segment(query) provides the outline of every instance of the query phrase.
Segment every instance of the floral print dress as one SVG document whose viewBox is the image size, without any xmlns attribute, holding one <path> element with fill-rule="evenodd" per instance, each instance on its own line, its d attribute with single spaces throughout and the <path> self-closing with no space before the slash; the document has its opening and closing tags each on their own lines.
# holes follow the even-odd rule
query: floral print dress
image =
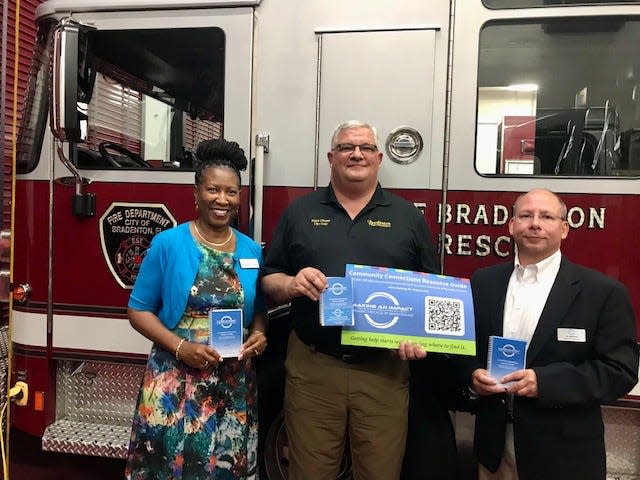
<svg viewBox="0 0 640 480">
<path fill-rule="evenodd" d="M 257 400 L 255 372 L 251 360 L 226 359 L 211 371 L 191 368 L 175 358 L 175 354 L 154 345 L 149 356 L 134 417 L 125 478 L 134 480 L 257 480 Z M 234 270 L 232 254 L 211 249 L 198 245 L 204 254 L 182 318 L 173 332 L 191 342 L 207 343 L 209 334 L 208 313 L 211 309 L 242 308 L 244 301 L 242 287 Z"/>
</svg>

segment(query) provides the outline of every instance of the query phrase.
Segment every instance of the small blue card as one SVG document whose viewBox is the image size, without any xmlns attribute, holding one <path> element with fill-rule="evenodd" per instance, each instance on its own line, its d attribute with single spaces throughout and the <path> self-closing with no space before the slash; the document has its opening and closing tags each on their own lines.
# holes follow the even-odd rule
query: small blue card
<svg viewBox="0 0 640 480">
<path fill-rule="evenodd" d="M 237 358 L 239 354 L 243 339 L 243 314 L 242 309 L 221 309 L 210 311 L 209 318 L 210 333 L 209 338 L 209 345 L 213 348 L 224 358 Z"/>
<path fill-rule="evenodd" d="M 504 386 L 509 385 L 500 383 L 501 378 L 508 374 L 525 368 L 525 364 L 527 344 L 526 340 L 514 339 L 498 336 L 489 336 L 488 361 L 487 369 L 491 377 L 497 381 L 499 386 Z"/>
<path fill-rule="evenodd" d="M 353 310 L 352 283 L 350 278 L 340 277 L 327 277 L 328 288 L 321 294 L 319 304 L 319 312 L 320 324 L 323 326 L 350 326 L 354 325 Z"/>
</svg>

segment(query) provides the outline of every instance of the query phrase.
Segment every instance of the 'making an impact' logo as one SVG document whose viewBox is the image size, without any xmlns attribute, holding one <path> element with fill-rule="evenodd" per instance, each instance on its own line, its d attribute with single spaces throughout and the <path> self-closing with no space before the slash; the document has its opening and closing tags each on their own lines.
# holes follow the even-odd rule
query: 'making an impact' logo
<svg viewBox="0 0 640 480">
<path fill-rule="evenodd" d="M 499 350 L 505 357 L 510 358 L 519 353 L 518 349 L 514 346 L 511 344 L 506 344 L 499 348 Z"/>
<path fill-rule="evenodd" d="M 332 284 L 329 289 L 330 292 L 334 295 L 341 295 L 345 292 L 346 288 L 343 284 L 337 282 L 337 283 Z"/>
<path fill-rule="evenodd" d="M 370 294 L 366 299 L 364 303 L 358 303 L 354 304 L 354 312 L 363 314 L 364 317 L 371 326 L 378 329 L 387 329 L 393 327 L 399 320 L 402 316 L 411 315 L 413 307 L 401 305 L 397 298 L 389 292 L 377 291 Z"/>
<path fill-rule="evenodd" d="M 236 322 L 236 321 L 232 316 L 228 315 L 223 315 L 225 316 L 220 317 L 217 323 L 221 328 L 226 329 L 233 327 Z"/>
</svg>

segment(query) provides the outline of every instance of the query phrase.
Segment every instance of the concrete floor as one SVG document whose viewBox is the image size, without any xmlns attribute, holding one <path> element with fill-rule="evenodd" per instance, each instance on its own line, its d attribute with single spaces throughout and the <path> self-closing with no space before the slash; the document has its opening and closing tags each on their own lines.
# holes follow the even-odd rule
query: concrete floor
<svg viewBox="0 0 640 480">
<path fill-rule="evenodd" d="M 40 439 L 22 433 L 18 431 L 11 431 L 11 441 L 10 480 L 77 480 L 91 478 L 91 480 L 118 480 L 123 478 L 125 460 L 54 453 L 41 451 Z M 477 468 L 472 456 L 473 422 L 473 417 L 465 413 L 455 414 L 454 421 L 458 444 L 459 468 L 459 480 L 477 480 Z"/>
<path fill-rule="evenodd" d="M 123 479 L 125 462 L 124 460 L 56 453 L 41 451 L 41 439 L 28 435 L 12 429 L 10 441 L 9 479 L 3 480 L 77 480 L 90 478 L 92 480 L 118 480 Z"/>
</svg>

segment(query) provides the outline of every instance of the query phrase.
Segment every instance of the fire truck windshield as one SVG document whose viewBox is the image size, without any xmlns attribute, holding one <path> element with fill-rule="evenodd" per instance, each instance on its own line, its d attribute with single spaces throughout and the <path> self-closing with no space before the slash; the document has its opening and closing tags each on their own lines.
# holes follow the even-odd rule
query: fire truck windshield
<svg viewBox="0 0 640 480">
<path fill-rule="evenodd" d="M 125 30 L 95 30 L 88 32 L 88 42 L 81 57 L 91 64 L 97 73 L 90 101 L 87 107 L 88 125 L 87 142 L 73 146 L 70 156 L 75 165 L 81 169 L 139 168 L 174 169 L 191 169 L 193 165 L 192 150 L 202 139 L 219 138 L 222 134 L 224 90 L 225 36 L 219 27 L 202 28 Z M 47 108 L 48 60 L 52 47 L 51 35 L 42 34 L 38 49 L 43 59 L 32 67 L 40 69 L 30 90 L 27 106 L 30 110 L 24 117 L 20 143 L 23 148 L 19 155 L 19 170 L 24 173 L 33 170 L 38 161 L 47 115 Z"/>
</svg>

